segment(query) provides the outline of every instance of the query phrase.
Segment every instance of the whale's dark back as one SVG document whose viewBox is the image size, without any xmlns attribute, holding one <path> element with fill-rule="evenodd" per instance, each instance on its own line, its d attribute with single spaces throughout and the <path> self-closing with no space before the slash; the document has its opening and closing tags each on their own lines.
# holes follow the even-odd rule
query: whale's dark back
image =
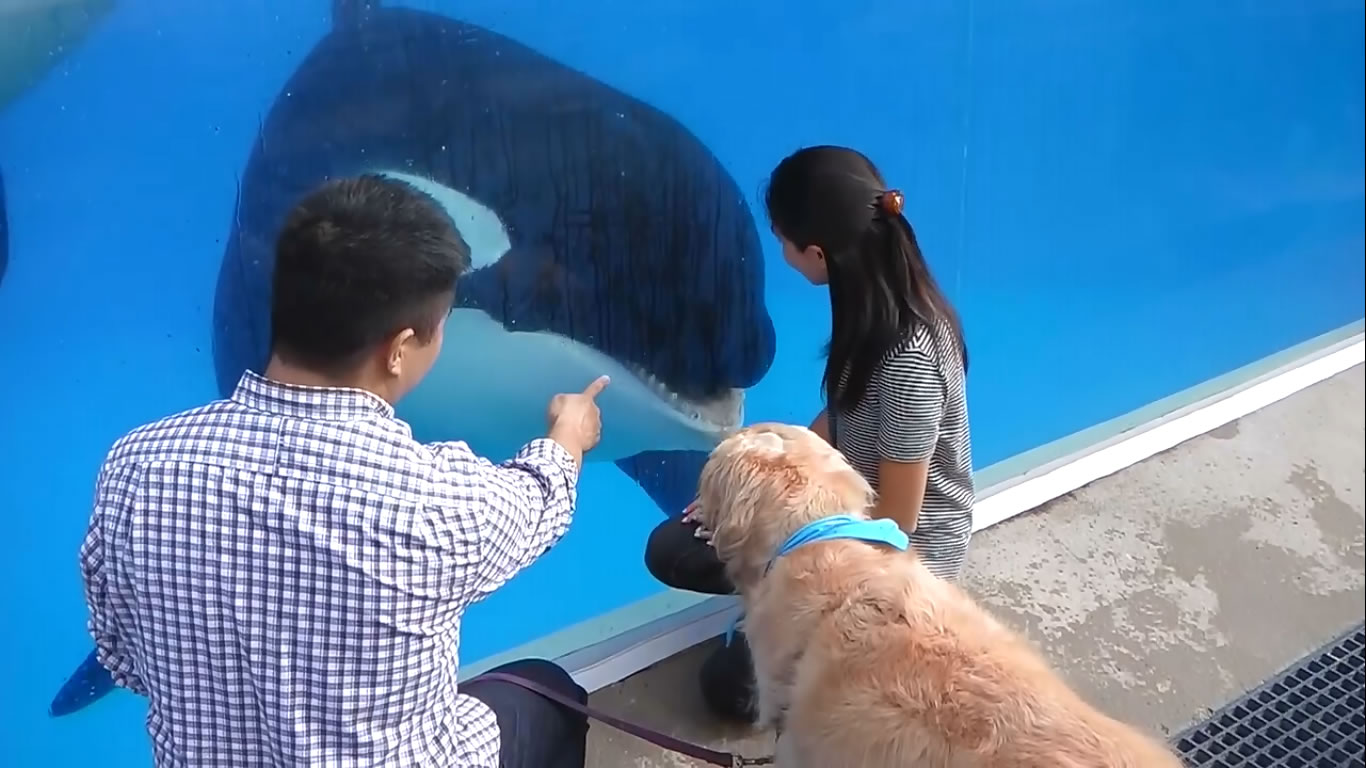
<svg viewBox="0 0 1366 768">
<path fill-rule="evenodd" d="M 290 205 L 323 179 L 367 171 L 394 170 L 430 178 L 486 203 L 508 226 L 512 250 L 495 266 L 470 273 L 460 284 L 458 303 L 479 307 L 517 330 L 552 330 L 648 369 L 679 392 L 699 397 L 756 383 L 768 369 L 774 353 L 774 332 L 763 299 L 763 265 L 756 223 L 734 180 L 700 141 L 670 116 L 509 39 L 470 24 L 408 9 L 369 10 L 357 25 L 340 27 L 317 45 L 281 91 L 262 128 L 246 169 L 219 280 L 214 312 L 215 363 L 220 389 L 229 390 L 244 368 L 265 363 L 273 239 Z"/>
<path fill-rule="evenodd" d="M 2 283 L 8 266 L 9 248 L 8 215 L 6 203 L 5 190 L 3 171 L 0 171 L 0 283 Z"/>
</svg>

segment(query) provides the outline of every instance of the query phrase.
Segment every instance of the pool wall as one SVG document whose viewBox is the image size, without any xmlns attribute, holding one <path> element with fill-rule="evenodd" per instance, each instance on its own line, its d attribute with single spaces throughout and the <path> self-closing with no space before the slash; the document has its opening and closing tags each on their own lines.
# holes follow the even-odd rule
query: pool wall
<svg viewBox="0 0 1366 768">
<path fill-rule="evenodd" d="M 476 322 L 451 335 L 437 371 L 399 411 L 425 439 L 462 439 L 497 458 L 536 431 L 545 392 L 581 385 L 602 369 L 647 370 L 671 389 L 696 398 L 742 387 L 745 419 L 807 422 L 816 411 L 829 302 L 782 263 L 762 212 L 762 184 L 775 162 L 800 146 L 835 142 L 862 149 L 906 196 L 906 211 L 940 282 L 963 316 L 972 362 L 968 385 L 984 524 L 998 520 L 1360 361 L 1364 303 L 1363 2 L 1045 1 L 646 3 L 641 2 L 202 0 L 190 6 L 159 0 L 0 0 L 0 495 L 10 522 L 1 636 L 0 765 L 121 767 L 148 764 L 142 701 L 117 691 L 61 718 L 48 715 L 50 701 L 90 651 L 76 560 L 97 467 L 114 439 L 141 423 L 226 394 L 241 369 L 262 363 L 271 238 L 288 203 L 326 176 L 373 171 L 412 179 L 449 208 L 487 271 L 472 273 L 462 295 L 482 297 L 477 311 L 525 333 L 516 345 Z M 562 544 L 466 618 L 465 672 L 525 652 L 566 659 L 591 686 L 605 683 L 718 629 L 726 604 L 662 590 L 645 574 L 640 552 L 649 529 L 687 500 L 708 438 L 636 386 L 604 403 L 608 437 L 582 479 L 580 516 Z"/>
</svg>

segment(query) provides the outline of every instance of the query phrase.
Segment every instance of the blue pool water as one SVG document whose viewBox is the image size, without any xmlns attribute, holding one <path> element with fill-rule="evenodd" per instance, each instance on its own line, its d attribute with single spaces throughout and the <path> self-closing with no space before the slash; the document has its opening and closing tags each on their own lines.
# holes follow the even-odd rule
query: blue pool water
<svg viewBox="0 0 1366 768">
<path fill-rule="evenodd" d="M 480 184 L 545 168 L 544 184 L 592 201 L 706 229 L 682 264 L 658 264 L 685 241 L 646 239 L 612 256 L 653 263 L 638 285 L 653 323 L 685 325 L 684 313 L 716 312 L 729 348 L 684 343 L 660 353 L 681 380 L 723 357 L 759 380 L 747 393 L 746 418 L 806 421 L 818 407 L 819 350 L 829 319 L 824 296 L 782 268 L 759 207 L 759 186 L 777 159 L 804 143 L 843 143 L 865 150 L 907 197 L 907 210 L 940 279 L 963 313 L 973 357 L 970 393 L 977 466 L 985 467 L 1363 318 L 1363 2 L 1278 3 L 1147 0 L 1031 2 L 817 3 L 437 1 L 384 4 L 430 12 L 401 45 L 442 45 L 432 26 L 458 21 L 492 31 L 551 60 L 536 78 L 499 77 L 503 52 L 489 49 L 477 66 L 451 58 L 371 50 L 375 67 L 406 67 L 412 81 L 450 82 L 448 90 L 365 89 L 341 80 L 323 94 L 285 88 L 333 24 L 328 0 L 56 0 L 35 13 L 1 12 L 0 68 L 0 418 L 0 491 L 11 547 L 1 562 L 1 764 L 19 766 L 147 765 L 140 702 L 121 691 L 68 718 L 48 718 L 48 701 L 89 649 L 76 562 L 95 470 L 109 444 L 131 426 L 218 396 L 224 334 L 241 341 L 252 311 L 224 298 L 219 272 L 239 230 L 257 226 L 242 217 L 314 171 L 380 156 L 385 169 L 413 173 L 443 146 L 481 163 Z M 640 563 L 645 534 L 686 490 L 696 455 L 649 452 L 647 461 L 592 464 L 583 477 L 581 517 L 560 547 L 469 616 L 464 657 L 472 662 L 658 593 Z M 597 95 L 569 108 L 629 113 L 633 122 L 597 153 L 634 153 L 631 171 L 663 179 L 688 164 L 698 200 L 599 194 L 572 127 L 548 126 L 536 160 L 508 156 L 496 125 L 515 116 L 476 120 L 469 81 L 553 101 L 578 86 Z M 466 417 L 434 390 L 406 413 L 420 433 L 500 445 L 518 435 L 526 413 L 509 411 L 500 434 L 440 434 Z M 290 98 L 342 104 L 327 120 L 272 133 L 270 118 Z M 620 426 L 632 450 L 677 448 L 645 420 Z M 762 244 L 763 279 L 734 265 L 750 234 Z M 535 179 L 523 180 L 516 209 L 531 222 L 540 212 Z M 461 338 L 450 338 L 444 364 L 460 372 Z M 337 77 L 364 78 L 368 59 L 357 56 Z M 776 348 L 764 349 L 763 315 L 776 331 Z"/>
</svg>

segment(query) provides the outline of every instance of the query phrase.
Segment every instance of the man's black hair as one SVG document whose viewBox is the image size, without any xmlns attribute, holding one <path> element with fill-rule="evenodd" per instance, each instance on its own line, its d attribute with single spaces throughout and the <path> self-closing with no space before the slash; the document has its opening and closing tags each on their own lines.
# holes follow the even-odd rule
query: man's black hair
<svg viewBox="0 0 1366 768">
<path fill-rule="evenodd" d="M 431 338 L 451 308 L 456 281 L 469 264 L 469 250 L 446 212 L 428 196 L 405 182 L 374 175 L 328 181 L 292 209 L 277 240 L 271 312 L 272 352 L 285 362 L 329 375 L 352 372 L 368 352 L 398 331 L 411 327 L 423 342 Z"/>
</svg>

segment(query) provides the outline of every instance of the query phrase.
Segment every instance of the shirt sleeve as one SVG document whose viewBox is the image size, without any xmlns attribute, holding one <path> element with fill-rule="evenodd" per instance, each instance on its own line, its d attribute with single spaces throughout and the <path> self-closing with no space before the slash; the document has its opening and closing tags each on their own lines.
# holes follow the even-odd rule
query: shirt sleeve
<svg viewBox="0 0 1366 768">
<path fill-rule="evenodd" d="M 945 388 L 940 368 L 931 357 L 917 349 L 908 349 L 892 356 L 884 365 L 875 384 L 879 387 L 880 415 L 878 447 L 881 458 L 897 462 L 914 463 L 927 460 L 932 456 L 937 442 L 945 404 Z"/>
<path fill-rule="evenodd" d="M 510 460 L 497 465 L 473 454 L 465 443 L 440 443 L 430 447 L 450 465 L 461 467 L 455 473 L 456 483 L 475 483 L 472 507 L 475 561 L 467 566 L 460 599 L 467 603 L 476 602 L 491 593 L 541 556 L 562 538 L 571 523 L 576 506 L 578 470 L 575 460 L 564 448 L 550 439 L 542 438 L 528 443 Z"/>
<path fill-rule="evenodd" d="M 111 573 L 106 540 L 106 527 L 114 524 L 128 513 L 134 486 L 131 471 L 115 472 L 103 467 L 97 481 L 94 507 L 89 527 L 80 549 L 80 563 L 85 597 L 89 612 L 88 629 L 95 642 L 97 659 L 110 673 L 115 684 L 146 696 L 145 686 L 138 676 L 120 627 L 116 580 Z"/>
</svg>

